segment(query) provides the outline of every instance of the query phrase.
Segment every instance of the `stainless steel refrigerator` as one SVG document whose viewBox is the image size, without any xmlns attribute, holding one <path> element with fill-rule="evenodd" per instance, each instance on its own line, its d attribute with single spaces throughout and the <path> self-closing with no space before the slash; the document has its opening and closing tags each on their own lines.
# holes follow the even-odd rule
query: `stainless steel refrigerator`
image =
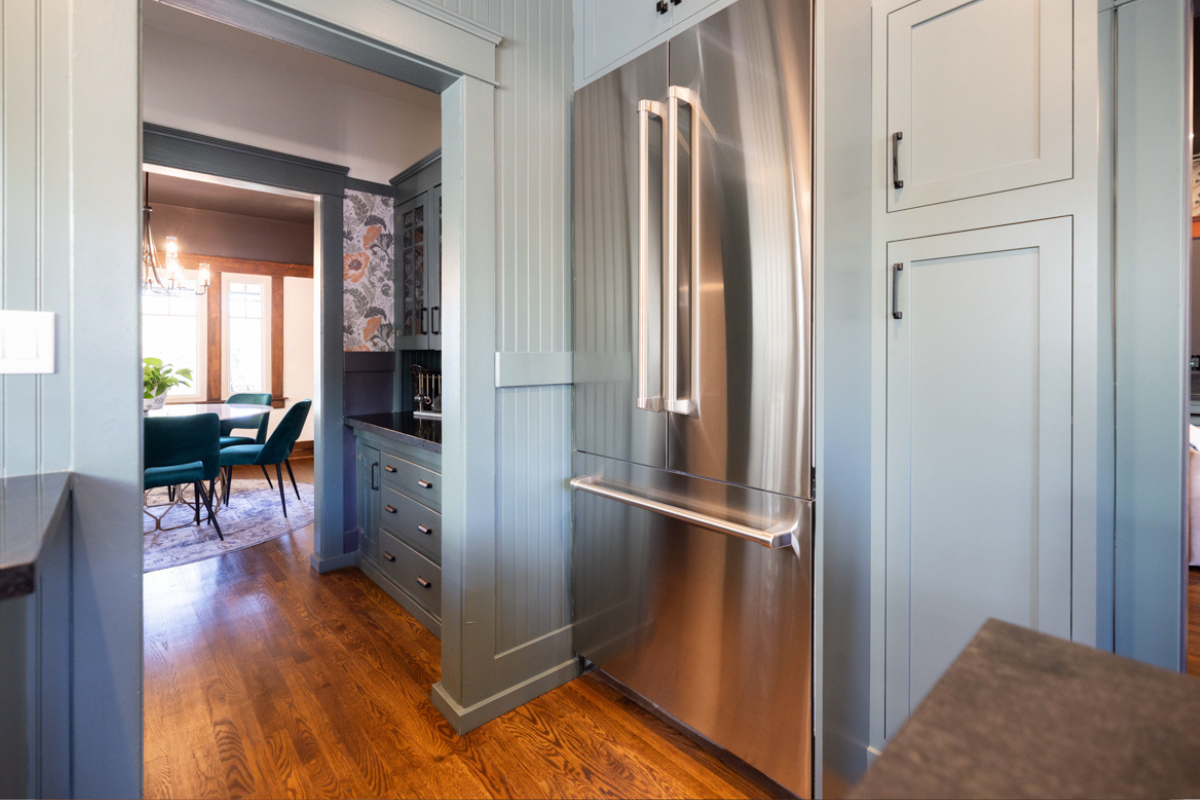
<svg viewBox="0 0 1200 800">
<path fill-rule="evenodd" d="M 811 796 L 812 728 L 811 194 L 812 9 L 809 0 L 741 0 L 576 93 L 574 136 L 575 361 L 573 591 L 576 651 L 658 710 L 756 768 L 800 796 Z"/>
</svg>

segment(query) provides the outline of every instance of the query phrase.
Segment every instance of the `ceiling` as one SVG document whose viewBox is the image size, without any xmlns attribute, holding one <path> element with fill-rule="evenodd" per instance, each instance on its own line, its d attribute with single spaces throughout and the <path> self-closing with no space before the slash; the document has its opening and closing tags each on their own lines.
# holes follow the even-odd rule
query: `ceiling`
<svg viewBox="0 0 1200 800">
<path fill-rule="evenodd" d="M 435 110 L 441 109 L 439 95 L 334 59 L 166 5 L 158 0 L 142 0 L 144 35 L 153 35 L 153 29 L 163 30 L 252 58 L 269 61 L 384 97 Z"/>
<path fill-rule="evenodd" d="M 149 173 L 149 196 L 151 207 L 160 204 L 294 222 L 312 225 L 314 220 L 314 200 L 293 197 L 169 175 Z"/>
</svg>

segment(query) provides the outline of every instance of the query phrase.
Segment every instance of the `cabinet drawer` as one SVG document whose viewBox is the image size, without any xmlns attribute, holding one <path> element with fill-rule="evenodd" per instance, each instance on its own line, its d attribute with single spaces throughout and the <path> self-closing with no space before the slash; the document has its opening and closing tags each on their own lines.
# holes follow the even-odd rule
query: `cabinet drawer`
<svg viewBox="0 0 1200 800">
<path fill-rule="evenodd" d="M 406 543 L 439 565 L 441 558 L 441 515 L 387 486 L 382 489 L 382 499 L 380 519 L 382 528 L 395 537 Z"/>
<path fill-rule="evenodd" d="M 441 477 L 438 473 L 386 453 L 382 453 L 382 465 L 383 483 L 385 487 L 390 487 L 434 510 L 440 511 L 441 491 L 440 487 Z"/>
<path fill-rule="evenodd" d="M 384 573 L 432 614 L 440 619 L 441 597 L 441 571 L 439 567 L 398 539 L 385 531 L 381 531 L 379 545 L 379 563 Z"/>
</svg>

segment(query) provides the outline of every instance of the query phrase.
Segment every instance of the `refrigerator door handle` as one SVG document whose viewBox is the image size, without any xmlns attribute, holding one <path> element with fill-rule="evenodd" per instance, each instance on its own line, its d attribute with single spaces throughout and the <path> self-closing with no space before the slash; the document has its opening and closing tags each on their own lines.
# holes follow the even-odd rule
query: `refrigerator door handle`
<svg viewBox="0 0 1200 800">
<path fill-rule="evenodd" d="M 666 266 L 664 278 L 664 380 L 667 411 L 686 416 L 698 416 L 700 391 L 700 319 L 699 306 L 700 264 L 700 193 L 698 189 L 700 178 L 700 126 L 708 124 L 696 93 L 687 87 L 670 86 L 668 90 L 667 115 L 667 175 L 668 191 L 666 199 Z M 680 211 L 679 188 L 679 103 L 686 104 L 691 110 L 690 134 L 688 144 L 690 195 L 688 199 L 690 272 L 689 321 L 690 356 L 688 397 L 678 397 L 679 341 L 678 321 L 679 303 L 679 217 Z"/>
<path fill-rule="evenodd" d="M 663 103 L 642 99 L 638 104 L 639 136 L 639 192 L 638 203 L 639 225 L 638 271 L 637 278 L 639 284 L 636 374 L 637 408 L 649 411 L 663 411 L 663 399 L 661 395 L 651 396 L 649 392 L 649 311 L 648 306 L 650 245 L 649 222 L 650 188 L 649 139 L 649 116 L 657 116 L 665 125 L 667 113 Z"/>
<path fill-rule="evenodd" d="M 765 530 L 754 528 L 645 498 L 603 485 L 599 476 L 574 477 L 570 483 L 573 489 L 660 514 L 686 523 L 757 543 L 771 549 L 790 547 L 800 524 L 798 520 Z"/>
</svg>

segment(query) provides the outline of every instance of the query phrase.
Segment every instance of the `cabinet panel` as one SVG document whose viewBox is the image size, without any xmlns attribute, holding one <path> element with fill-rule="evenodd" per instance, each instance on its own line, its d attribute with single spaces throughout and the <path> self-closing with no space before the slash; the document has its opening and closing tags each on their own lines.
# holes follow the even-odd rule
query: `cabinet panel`
<svg viewBox="0 0 1200 800">
<path fill-rule="evenodd" d="M 380 565 L 384 573 L 428 611 L 440 619 L 441 599 L 441 571 L 439 567 L 401 541 L 385 531 L 380 532 Z"/>
<path fill-rule="evenodd" d="M 380 528 L 402 540 L 434 562 L 440 564 L 441 558 L 442 527 L 440 514 L 403 495 L 388 487 L 383 487 L 380 498 Z"/>
<path fill-rule="evenodd" d="M 381 469 L 380 452 L 356 439 L 356 475 L 359 546 L 360 553 L 372 562 L 377 558 L 377 532 L 379 521 L 379 495 Z"/>
<path fill-rule="evenodd" d="M 887 15 L 887 53 L 876 55 L 887 60 L 887 144 L 890 148 L 888 211 L 939 203 L 1069 178 L 1072 174 L 1072 3 L 1066 0 L 921 0 Z"/>
<path fill-rule="evenodd" d="M 583 0 L 584 65 L 586 74 L 593 74 L 631 52 L 670 28 L 674 5 L 668 2 L 667 13 L 659 13 L 657 0 Z"/>
<path fill-rule="evenodd" d="M 427 264 L 431 255 L 430 238 L 433 211 L 430 207 L 431 192 L 424 192 L 396 209 L 396 310 L 397 350 L 429 350 L 430 310 L 427 294 Z"/>
<path fill-rule="evenodd" d="M 440 512 L 440 492 L 441 476 L 435 472 L 384 452 L 381 456 L 383 482 L 420 503 Z"/>
<path fill-rule="evenodd" d="M 1072 223 L 1069 217 L 892 243 L 887 250 L 893 305 L 888 322 L 885 735 L 892 736 L 986 619 L 993 617 L 1069 638 L 1071 631 Z"/>
</svg>

